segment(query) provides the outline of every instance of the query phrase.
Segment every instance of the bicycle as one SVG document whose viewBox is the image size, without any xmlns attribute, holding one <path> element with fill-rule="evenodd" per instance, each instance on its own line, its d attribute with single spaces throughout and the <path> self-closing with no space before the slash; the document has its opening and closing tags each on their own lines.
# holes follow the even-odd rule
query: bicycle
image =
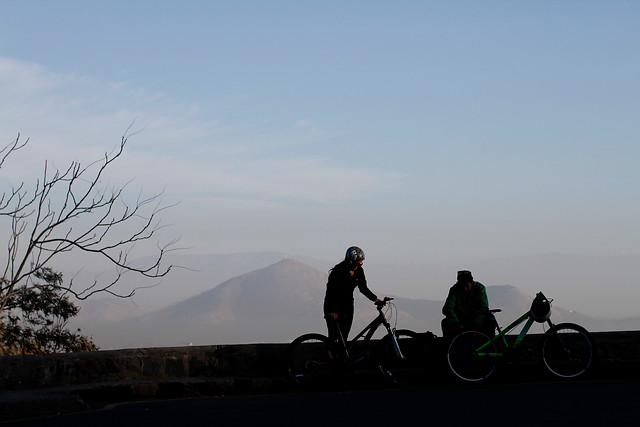
<svg viewBox="0 0 640 427">
<path fill-rule="evenodd" d="M 376 355 L 375 363 L 380 372 L 388 379 L 397 384 L 408 384 L 416 372 L 421 369 L 423 361 L 420 343 L 416 332 L 405 329 L 398 330 L 390 324 L 386 317 L 397 319 L 397 311 L 394 304 L 390 302 L 394 298 L 386 297 L 381 301 L 375 303 L 378 313 L 372 322 L 368 325 L 348 343 L 340 330 L 338 342 L 332 342 L 327 336 L 316 333 L 305 334 L 295 339 L 288 347 L 288 374 L 295 383 L 302 384 L 327 378 L 351 368 L 356 364 L 369 359 L 371 339 L 378 328 L 382 325 L 386 329 L 387 333 L 379 342 L 376 349 L 372 352 Z M 389 307 L 386 313 L 382 312 L 385 306 Z"/>
<path fill-rule="evenodd" d="M 551 311 L 551 301 L 546 298 L 543 293 L 539 292 L 534 299 L 530 311 L 524 314 L 508 326 L 503 331 L 495 319 L 494 313 L 500 312 L 500 309 L 488 310 L 487 315 L 491 317 L 499 333 L 491 338 L 481 331 L 466 331 L 455 336 L 448 347 L 447 354 L 447 361 L 452 372 L 461 379 L 467 381 L 479 381 L 487 379 L 494 373 L 498 359 L 503 358 L 518 347 L 534 322 L 547 323 L 549 327 L 542 339 L 539 355 L 544 365 L 549 372 L 561 378 L 573 378 L 585 374 L 591 365 L 593 357 L 593 342 L 590 334 L 584 327 L 571 323 L 554 324 L 550 319 Z M 508 344 L 505 335 L 526 321 L 524 327 L 511 345 Z M 496 345 L 500 346 L 504 351 L 497 351 Z"/>
</svg>

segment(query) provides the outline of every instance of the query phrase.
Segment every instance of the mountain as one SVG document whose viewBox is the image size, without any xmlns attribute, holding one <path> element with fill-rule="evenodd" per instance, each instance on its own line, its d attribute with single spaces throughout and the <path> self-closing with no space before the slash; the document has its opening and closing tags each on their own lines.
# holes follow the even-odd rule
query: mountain
<svg viewBox="0 0 640 427">
<path fill-rule="evenodd" d="M 110 317 L 120 316 L 129 317 L 137 316 L 179 302 L 208 290 L 225 281 L 245 273 L 267 267 L 283 259 L 291 258 L 323 270 L 329 263 L 302 256 L 291 256 L 282 252 L 270 251 L 272 252 L 260 252 L 225 254 L 197 254 L 185 255 L 178 253 L 168 253 L 164 259 L 165 265 L 173 265 L 171 271 L 166 277 L 153 281 L 146 280 L 138 275 L 124 274 L 119 281 L 116 288 L 123 294 L 136 289 L 135 295 L 129 304 L 123 304 L 116 300 L 99 296 L 82 302 L 83 309 L 87 312 L 91 311 L 94 319 L 96 311 L 99 316 Z M 73 274 L 75 283 L 92 283 L 96 278 L 106 277 L 109 271 L 95 271 L 88 269 Z M 132 264 L 143 266 L 155 262 L 154 258 L 140 258 Z"/>
<path fill-rule="evenodd" d="M 568 309 L 601 318 L 621 318 L 638 316 L 637 302 L 640 298 L 640 287 L 636 286 L 637 267 L 640 263 L 640 254 L 612 255 L 583 255 L 564 253 L 544 253 L 532 255 L 470 260 L 462 263 L 456 259 L 438 260 L 426 259 L 419 263 L 394 263 L 381 259 L 372 260 L 366 265 L 367 276 L 373 286 L 382 289 L 402 288 L 397 291 L 405 296 L 417 298 L 442 299 L 446 297 L 447 288 L 453 284 L 457 270 L 467 269 L 472 271 L 474 278 L 487 286 L 512 285 L 529 295 L 534 295 L 541 290 Z M 640 323 L 635 322 L 636 329 Z"/>
<path fill-rule="evenodd" d="M 322 311 L 327 274 L 301 262 L 291 259 L 283 259 L 273 265 L 229 279 L 216 287 L 180 302 L 156 311 L 118 322 L 111 322 L 93 326 L 93 336 L 101 347 L 133 347 L 220 344 L 255 342 L 289 342 L 297 336 L 307 332 L 325 332 L 326 327 Z M 415 316 L 402 309 L 398 314 L 398 327 L 421 326 L 428 318 L 424 314 L 439 310 L 441 303 L 424 300 L 400 299 L 396 300 L 399 308 L 401 304 L 412 305 Z M 361 329 L 377 315 L 373 304 L 356 291 L 356 313 L 353 330 Z"/>
<path fill-rule="evenodd" d="M 489 284 L 514 284 L 519 289 L 532 294 L 542 289 L 548 297 L 555 298 L 570 309 L 598 317 L 629 317 L 638 315 L 637 302 L 640 297 L 640 289 L 636 284 L 637 266 L 640 265 L 640 255 L 581 255 L 561 253 L 546 253 L 537 255 L 490 259 L 467 266 L 482 283 Z"/>
<path fill-rule="evenodd" d="M 286 341 L 292 338 L 289 331 L 294 330 L 304 331 L 314 326 L 318 318 L 322 319 L 323 286 L 326 281 L 326 274 L 293 259 L 285 259 L 271 266 L 241 275 L 225 282 L 215 288 L 143 317 L 153 324 L 157 322 L 172 322 L 178 318 L 194 326 L 210 326 L 204 333 L 198 334 L 194 332 L 190 341 L 243 342 L 247 340 L 265 341 L 260 337 L 269 337 L 268 341 Z"/>
<path fill-rule="evenodd" d="M 94 338 L 100 343 L 103 339 L 107 346 L 126 347 L 219 344 L 250 342 L 285 342 L 295 338 L 290 335 L 312 329 L 322 331 L 322 305 L 327 274 L 293 259 L 286 258 L 273 265 L 232 278 L 209 290 L 159 310 L 121 322 L 115 322 L 94 329 Z M 126 334 L 114 333 L 126 329 Z"/>
<path fill-rule="evenodd" d="M 256 342 L 287 342 L 304 333 L 311 332 L 325 333 L 326 327 L 322 314 L 322 307 L 327 274 L 299 261 L 286 258 L 267 267 L 234 277 L 209 290 L 159 310 L 120 320 L 94 324 L 91 333 L 99 346 L 104 349 L 111 348 L 226 344 Z M 394 295 L 397 317 L 390 319 L 395 326 L 421 332 L 429 330 L 440 336 L 441 309 L 444 301 L 420 299 L 410 299 Z M 491 307 L 504 310 L 496 316 L 500 324 L 506 326 L 529 309 L 533 297 L 509 285 L 486 287 Z M 355 291 L 356 311 L 351 337 L 370 322 L 376 314 L 374 304 Z M 581 324 L 589 329 L 598 321 L 553 305 L 553 319 L 556 323 L 569 321 Z M 536 324 L 531 332 L 543 332 L 542 325 Z"/>
<path fill-rule="evenodd" d="M 614 318 L 637 317 L 637 301 L 640 296 L 640 288 L 634 286 L 636 266 L 640 261 L 640 256 L 581 256 L 566 254 L 544 254 L 534 256 L 494 259 L 463 265 L 425 260 L 421 265 L 388 263 L 383 260 L 372 260 L 365 267 L 370 286 L 377 293 L 394 293 L 405 297 L 443 300 L 459 268 L 471 269 L 478 280 L 488 286 L 511 285 L 531 296 L 541 290 L 574 312 L 579 312 L 602 318 Z M 125 274 L 115 289 L 127 294 L 132 289 L 137 289 L 134 297 L 125 305 L 121 301 L 98 296 L 82 303 L 81 317 L 90 312 L 91 316 L 82 320 L 92 324 L 107 318 L 138 316 L 185 300 L 208 290 L 221 283 L 245 273 L 268 267 L 283 259 L 293 259 L 325 272 L 335 263 L 290 255 L 280 252 L 255 252 L 251 253 L 193 255 L 176 253 L 167 253 L 167 263 L 175 266 L 167 276 L 157 280 L 144 280 L 139 275 Z M 73 267 L 60 269 L 78 284 L 91 283 L 98 278 L 104 282 L 111 277 L 109 271 L 93 271 L 87 267 L 76 273 Z"/>
</svg>

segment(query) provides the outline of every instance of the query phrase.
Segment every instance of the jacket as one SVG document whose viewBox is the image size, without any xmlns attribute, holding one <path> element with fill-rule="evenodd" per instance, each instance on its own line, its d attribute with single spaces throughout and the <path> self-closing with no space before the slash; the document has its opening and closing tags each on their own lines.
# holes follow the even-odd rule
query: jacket
<svg viewBox="0 0 640 427">
<path fill-rule="evenodd" d="M 473 282 L 471 289 L 469 291 L 465 291 L 462 284 L 457 283 L 451 287 L 444 305 L 442 311 L 446 318 L 446 322 L 450 324 L 463 324 L 466 328 L 477 327 L 481 326 L 486 316 L 478 311 L 488 310 L 488 301 L 485 286 L 478 282 Z"/>
<path fill-rule="evenodd" d="M 351 276 L 348 262 L 344 261 L 335 266 L 330 272 L 326 288 L 326 292 L 324 302 L 324 313 L 344 313 L 353 312 L 354 298 L 353 296 L 356 286 L 362 294 L 372 301 L 376 300 L 377 296 L 368 288 L 363 268 L 360 266 L 356 269 L 353 276 Z"/>
</svg>

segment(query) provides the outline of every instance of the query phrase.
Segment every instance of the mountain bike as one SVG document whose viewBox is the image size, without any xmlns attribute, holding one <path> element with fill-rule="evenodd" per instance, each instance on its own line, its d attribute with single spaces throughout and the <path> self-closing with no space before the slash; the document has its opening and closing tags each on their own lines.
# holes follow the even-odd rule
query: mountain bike
<svg viewBox="0 0 640 427">
<path fill-rule="evenodd" d="M 488 310 L 486 314 L 492 319 L 498 334 L 491 337 L 480 331 L 465 331 L 454 337 L 447 349 L 447 361 L 452 372 L 461 379 L 467 381 L 479 381 L 487 379 L 494 373 L 498 359 L 503 358 L 518 347 L 534 322 L 545 323 L 549 326 L 541 341 L 539 356 L 547 370 L 558 377 L 567 378 L 577 377 L 587 372 L 592 363 L 594 348 L 590 333 L 584 328 L 576 324 L 570 323 L 555 324 L 550 320 L 551 310 L 551 302 L 540 291 L 534 299 L 530 311 L 526 313 L 502 330 L 495 319 L 494 313 L 500 312 L 500 309 Z M 507 343 L 505 335 L 526 321 L 520 333 L 511 344 Z"/>
<path fill-rule="evenodd" d="M 300 384 L 329 378 L 346 370 L 353 369 L 356 364 L 369 360 L 374 355 L 373 362 L 385 377 L 396 384 L 409 384 L 414 377 L 415 373 L 421 371 L 424 362 L 423 347 L 416 332 L 405 329 L 397 330 L 387 319 L 395 319 L 397 323 L 397 310 L 392 302 L 393 298 L 386 297 L 381 301 L 375 303 L 378 314 L 366 327 L 348 343 L 340 330 L 338 341 L 333 342 L 325 335 L 314 333 L 305 334 L 295 339 L 288 347 L 288 374 L 293 381 Z M 387 332 L 374 349 L 371 338 L 380 326 L 384 326 Z M 383 311 L 384 306 L 388 309 Z"/>
</svg>

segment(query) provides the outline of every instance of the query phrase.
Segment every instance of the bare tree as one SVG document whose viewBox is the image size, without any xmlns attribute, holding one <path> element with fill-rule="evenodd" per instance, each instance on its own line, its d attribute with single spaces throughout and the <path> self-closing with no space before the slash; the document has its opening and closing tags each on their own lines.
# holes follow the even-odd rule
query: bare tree
<svg viewBox="0 0 640 427">
<path fill-rule="evenodd" d="M 177 241 L 154 247 L 155 254 L 146 265 L 134 264 L 130 258 L 133 248 L 137 245 L 142 245 L 154 239 L 162 227 L 158 215 L 168 207 L 159 201 L 160 193 L 147 197 L 138 196 L 134 203 L 127 204 L 125 194 L 127 184 L 111 189 L 104 188 L 102 182 L 107 171 L 123 153 L 130 134 L 128 129 L 122 138 L 118 147 L 100 159 L 84 167 L 77 161 L 73 161 L 66 170 L 50 169 L 46 161 L 42 178 L 38 179 L 33 190 L 29 191 L 24 182 L 2 193 L 0 197 L 0 218 L 6 218 L 10 225 L 10 233 L 7 244 L 6 264 L 0 280 L 0 314 L 11 296 L 34 283 L 30 278 L 60 256 L 71 251 L 84 253 L 105 260 L 114 267 L 116 273 L 105 281 L 93 280 L 77 290 L 72 280 L 66 284 L 55 285 L 83 300 L 97 293 L 107 293 L 124 298 L 132 296 L 136 289 L 118 291 L 115 286 L 124 273 L 136 273 L 148 278 L 158 278 L 166 275 L 173 266 L 163 266 L 164 256 Z M 0 169 L 7 162 L 10 156 L 27 145 L 29 140 L 22 142 L 18 133 L 17 138 L 0 151 Z"/>
</svg>

